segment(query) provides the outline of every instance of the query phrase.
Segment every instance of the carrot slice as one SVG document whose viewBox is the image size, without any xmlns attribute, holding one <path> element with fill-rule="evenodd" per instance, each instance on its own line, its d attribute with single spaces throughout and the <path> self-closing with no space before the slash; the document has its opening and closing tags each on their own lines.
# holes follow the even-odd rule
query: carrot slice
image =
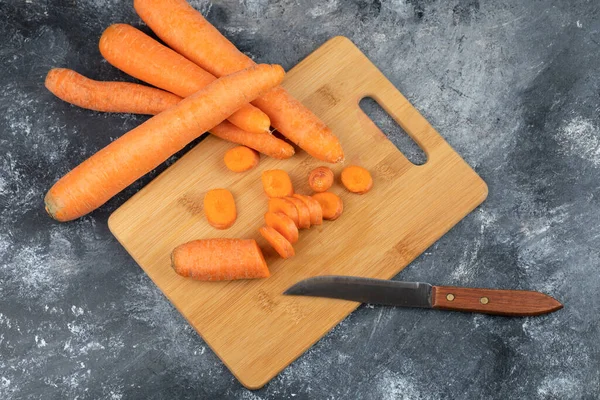
<svg viewBox="0 0 600 400">
<path fill-rule="evenodd" d="M 328 190 L 333 184 L 334 180 L 334 173 L 330 168 L 323 166 L 316 168 L 310 172 L 308 180 L 310 186 L 313 191 L 318 192 L 324 192 Z"/>
<path fill-rule="evenodd" d="M 264 217 L 266 225 L 276 230 L 283 236 L 292 244 L 298 242 L 298 229 L 293 220 L 285 214 L 281 212 L 267 212 Z"/>
<path fill-rule="evenodd" d="M 231 239 L 218 238 L 220 239 L 206 239 L 189 242 L 176 247 L 171 254 L 172 267 L 179 275 L 197 280 L 210 281 L 262 278 L 270 277 L 270 273 L 262 253 L 255 240 Z"/>
<path fill-rule="evenodd" d="M 268 206 L 268 211 L 276 213 L 277 212 L 281 212 L 288 216 L 294 223 L 298 228 L 299 224 L 299 217 L 297 209 L 295 204 L 284 198 L 270 198 Z"/>
<path fill-rule="evenodd" d="M 343 169 L 341 173 L 341 181 L 348 191 L 359 194 L 363 194 L 367 192 L 371 189 L 373 185 L 373 181 L 371 175 L 368 170 L 362 167 L 354 165 L 352 165 Z"/>
<path fill-rule="evenodd" d="M 206 193 L 204 200 L 204 211 L 209 224 L 218 229 L 226 229 L 232 226 L 237 217 L 237 214 L 235 202 L 231 192 L 225 189 L 213 189 Z"/>
<path fill-rule="evenodd" d="M 287 239 L 274 229 L 268 226 L 264 226 L 259 229 L 260 234 L 264 237 L 282 258 L 286 259 L 291 257 L 295 255 L 293 247 Z"/>
<path fill-rule="evenodd" d="M 265 193 L 270 197 L 282 197 L 291 196 L 294 192 L 291 180 L 289 176 L 285 170 L 271 170 L 263 171 L 262 176 L 262 181 Z"/>
<path fill-rule="evenodd" d="M 224 157 L 224 161 L 227 168 L 234 172 L 242 172 L 247 171 L 255 167 L 259 163 L 260 157 L 256 151 L 244 146 L 236 146 L 225 153 Z"/>
<path fill-rule="evenodd" d="M 299 224 L 298 228 L 303 229 L 309 229 L 311 224 L 310 211 L 308 207 L 303 201 L 294 197 L 286 197 L 285 199 L 291 201 L 296 207 L 298 212 L 299 220 L 298 218 Z"/>
<path fill-rule="evenodd" d="M 293 197 L 297 198 L 304 202 L 309 209 L 310 215 L 311 222 L 310 220 L 311 225 L 321 225 L 323 221 L 323 217 L 322 210 L 321 206 L 318 201 L 309 196 L 297 194 L 294 194 Z"/>
<path fill-rule="evenodd" d="M 312 198 L 319 202 L 321 206 L 323 214 L 323 219 L 330 220 L 335 220 L 342 214 L 343 210 L 343 203 L 340 197 L 333 193 L 329 192 L 325 192 L 321 193 L 313 194 Z"/>
</svg>

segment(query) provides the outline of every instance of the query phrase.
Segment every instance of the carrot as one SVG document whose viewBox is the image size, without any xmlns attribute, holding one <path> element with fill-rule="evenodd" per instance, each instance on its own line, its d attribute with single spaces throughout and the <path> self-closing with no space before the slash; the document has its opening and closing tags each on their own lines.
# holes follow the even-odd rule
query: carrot
<svg viewBox="0 0 600 400">
<path fill-rule="evenodd" d="M 299 234 L 298 229 L 293 220 L 285 214 L 281 212 L 267 212 L 264 216 L 266 225 L 274 229 L 287 239 L 292 244 L 297 242 Z"/>
<path fill-rule="evenodd" d="M 134 0 L 134 8 L 143 21 L 165 42 L 176 51 L 216 76 L 223 76 L 248 67 L 255 63 L 241 52 L 197 11 L 184 0 Z M 263 110 L 270 118 L 273 127 L 312 156 L 321 160 L 332 163 L 340 162 L 345 158 L 339 140 L 320 119 L 282 88 L 278 87 L 254 101 L 253 104 Z"/>
<path fill-rule="evenodd" d="M 323 220 L 322 209 L 320 203 L 311 197 L 306 195 L 294 194 L 293 197 L 297 198 L 304 202 L 309 209 L 310 215 L 311 222 L 310 220 L 311 225 L 321 225 Z"/>
<path fill-rule="evenodd" d="M 322 193 L 313 194 L 312 198 L 318 201 L 322 209 L 323 219 L 330 220 L 335 220 L 342 214 L 343 210 L 343 203 L 340 197 L 330 192 L 322 192 Z"/>
<path fill-rule="evenodd" d="M 308 206 L 301 200 L 294 197 L 285 197 L 285 199 L 293 203 L 297 209 L 299 218 L 298 220 L 299 222 L 298 227 L 301 229 L 309 229 L 311 224 L 310 223 L 311 219 L 310 216 L 310 212 Z"/>
<path fill-rule="evenodd" d="M 92 80 L 70 69 L 54 68 L 49 71 L 46 77 L 45 85 L 48 90 L 61 99 L 69 103 L 88 109 L 106 112 L 123 112 L 155 115 L 178 103 L 182 99 L 174 94 L 157 89 L 128 82 L 106 82 Z"/>
<path fill-rule="evenodd" d="M 260 160 L 260 156 L 256 151 L 244 146 L 237 146 L 230 149 L 225 153 L 224 158 L 224 163 L 228 169 L 234 172 L 242 172 L 247 171 L 257 166 Z"/>
<path fill-rule="evenodd" d="M 279 139 L 268 133 L 258 133 L 250 134 L 227 121 L 224 121 L 210 130 L 210 133 L 222 139 L 249 147 L 261 153 L 273 158 L 280 159 L 286 159 L 292 157 L 295 152 L 293 147 L 284 141 Z"/>
<path fill-rule="evenodd" d="M 268 207 L 268 211 L 275 213 L 280 212 L 286 215 L 293 220 L 294 223 L 298 228 L 299 224 L 299 217 L 297 209 L 295 204 L 284 198 L 278 198 L 274 197 L 269 199 Z"/>
<path fill-rule="evenodd" d="M 46 210 L 54 218 L 60 221 L 72 220 L 93 211 L 136 180 L 153 169 L 204 132 L 219 123 L 248 100 L 281 82 L 285 73 L 280 66 L 270 65 L 261 65 L 220 79 L 130 131 L 111 143 L 60 179 L 47 193 L 45 199 Z"/>
<path fill-rule="evenodd" d="M 127 24 L 114 24 L 107 28 L 101 37 L 99 44 L 100 52 L 108 62 L 117 68 L 136 78 L 185 98 L 191 95 L 217 79 L 216 77 L 176 52 L 163 45 L 139 30 Z M 269 133 L 270 121 L 266 114 L 250 104 L 246 104 L 228 118 L 233 124 L 244 130 L 254 133 Z"/>
<path fill-rule="evenodd" d="M 313 191 L 318 192 L 322 192 L 326 191 L 333 185 L 334 179 L 334 173 L 330 168 L 323 166 L 316 168 L 310 172 L 308 180 L 309 185 Z"/>
<path fill-rule="evenodd" d="M 171 254 L 172 266 L 176 273 L 182 276 L 205 281 L 216 281 L 242 279 L 265 278 L 269 277 L 270 273 L 262 253 L 255 240 L 231 239 L 218 238 L 220 239 L 206 239 L 189 242 L 176 247 Z"/>
<path fill-rule="evenodd" d="M 259 229 L 260 234 L 264 237 L 280 256 L 285 259 L 289 258 L 295 255 L 293 247 L 289 241 L 276 230 L 268 226 L 264 226 Z"/>
<path fill-rule="evenodd" d="M 264 190 L 266 194 L 270 197 L 282 197 L 291 196 L 294 192 L 292 183 L 289 176 L 285 170 L 267 170 L 262 172 L 262 181 Z"/>
<path fill-rule="evenodd" d="M 367 192 L 371 189 L 373 185 L 373 181 L 371 175 L 368 170 L 362 167 L 354 165 L 352 165 L 343 169 L 341 173 L 341 181 L 348 191 L 359 194 L 363 194 Z"/>
<path fill-rule="evenodd" d="M 204 210 L 206 218 L 210 225 L 218 229 L 227 229 L 233 225 L 237 217 L 237 212 L 234 197 L 227 189 L 214 189 L 207 192 L 204 198 Z"/>
</svg>

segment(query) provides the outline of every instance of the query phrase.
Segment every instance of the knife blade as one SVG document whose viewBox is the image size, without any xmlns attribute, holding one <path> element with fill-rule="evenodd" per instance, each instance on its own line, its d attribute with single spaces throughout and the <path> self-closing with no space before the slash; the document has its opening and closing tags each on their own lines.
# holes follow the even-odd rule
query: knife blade
<svg viewBox="0 0 600 400">
<path fill-rule="evenodd" d="M 550 313 L 563 308 L 562 304 L 550 296 L 536 291 L 490 289 L 443 286 L 434 286 L 428 283 L 395 281 L 347 276 L 335 276 L 331 275 L 308 278 L 297 283 L 286 290 L 283 295 L 321 297 L 346 300 L 365 303 L 404 307 L 416 307 L 499 315 L 508 316 L 534 316 Z"/>
</svg>

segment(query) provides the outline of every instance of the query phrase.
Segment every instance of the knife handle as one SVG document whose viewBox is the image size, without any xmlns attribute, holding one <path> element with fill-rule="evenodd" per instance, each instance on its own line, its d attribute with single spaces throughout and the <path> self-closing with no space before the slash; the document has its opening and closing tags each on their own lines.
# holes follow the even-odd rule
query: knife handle
<svg viewBox="0 0 600 400">
<path fill-rule="evenodd" d="M 509 290 L 470 288 L 443 286 L 432 286 L 432 308 L 439 309 L 509 316 L 534 316 L 549 313 L 560 309 L 564 306 L 555 299 L 543 293 L 532 291 Z"/>
</svg>

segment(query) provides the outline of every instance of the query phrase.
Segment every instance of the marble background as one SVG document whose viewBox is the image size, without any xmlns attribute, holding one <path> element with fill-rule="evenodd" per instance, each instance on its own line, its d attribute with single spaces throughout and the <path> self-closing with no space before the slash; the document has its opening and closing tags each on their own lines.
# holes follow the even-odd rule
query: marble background
<svg viewBox="0 0 600 400">
<path fill-rule="evenodd" d="M 42 398 L 47 399 L 211 398 L 256 399 L 487 399 L 492 398 L 591 399 L 600 397 L 599 267 L 600 229 L 600 3 L 596 1 L 361 0 L 277 1 L 256 0 L 192 1 L 225 35 L 257 61 L 282 64 L 288 70 L 333 35 L 349 36 L 489 184 L 489 198 L 396 278 L 443 284 L 541 290 L 565 302 L 565 309 L 544 317 L 515 319 L 364 305 L 264 388 L 251 393 L 242 387 L 114 239 L 106 226 L 108 215 L 165 167 L 149 175 L 90 215 L 69 224 L 57 224 L 43 213 L 43 193 L 63 174 L 115 138 L 146 119 L 142 116 L 105 114 L 79 109 L 54 98 L 42 85 L 50 67 L 68 67 L 94 79 L 132 80 L 103 61 L 96 46 L 100 34 L 110 23 L 125 22 L 144 28 L 129 0 L 4 0 L 0 1 L 0 249 L 0 399 Z M 400 148 L 404 148 L 403 134 L 380 113 L 372 112 L 373 117 Z"/>
</svg>

